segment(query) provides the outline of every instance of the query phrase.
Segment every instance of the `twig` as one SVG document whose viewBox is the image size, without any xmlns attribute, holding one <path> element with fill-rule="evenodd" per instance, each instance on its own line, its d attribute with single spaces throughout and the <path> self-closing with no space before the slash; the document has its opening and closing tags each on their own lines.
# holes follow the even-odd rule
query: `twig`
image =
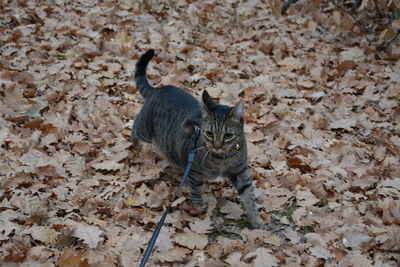
<svg viewBox="0 0 400 267">
<path fill-rule="evenodd" d="M 378 14 L 381 18 L 383 15 L 383 13 L 382 13 L 378 4 L 376 0 L 373 1 L 376 7 L 376 9 L 378 13 Z"/>
<path fill-rule="evenodd" d="M 386 49 L 392 42 L 400 36 L 400 29 L 398 29 L 396 33 L 387 41 L 377 47 L 378 52 L 379 51 L 382 51 Z"/>
<path fill-rule="evenodd" d="M 285 15 L 285 14 L 291 5 L 299 1 L 297 0 L 289 0 L 285 2 L 282 5 L 281 11 L 281 15 Z"/>
<path fill-rule="evenodd" d="M 352 16 L 351 17 L 356 25 L 360 28 L 365 37 L 368 42 L 369 45 L 371 45 L 371 41 L 369 39 L 367 35 L 367 33 L 371 33 L 371 31 L 365 28 L 364 27 L 356 17 L 350 12 L 345 9 L 341 6 L 336 3 L 337 2 L 332 2 L 335 7 L 336 5 L 336 7 L 350 16 Z"/>
</svg>

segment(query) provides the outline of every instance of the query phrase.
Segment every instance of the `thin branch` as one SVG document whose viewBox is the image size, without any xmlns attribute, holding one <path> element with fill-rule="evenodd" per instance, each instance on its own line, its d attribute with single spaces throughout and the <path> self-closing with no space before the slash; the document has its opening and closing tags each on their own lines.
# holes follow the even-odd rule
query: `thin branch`
<svg viewBox="0 0 400 267">
<path fill-rule="evenodd" d="M 400 29 L 398 29 L 396 33 L 387 41 L 377 47 L 378 52 L 379 51 L 382 51 L 386 49 L 392 42 L 400 36 Z"/>
<path fill-rule="evenodd" d="M 360 28 L 365 37 L 368 42 L 369 45 L 371 45 L 371 42 L 368 37 L 367 34 L 372 32 L 370 30 L 365 28 L 357 18 L 349 11 L 348 11 L 341 6 L 336 3 L 337 2 L 332 2 L 334 6 L 335 6 L 339 9 L 347 14 L 352 18 L 354 23 Z"/>
<path fill-rule="evenodd" d="M 378 14 L 381 18 L 383 15 L 383 14 L 380 9 L 379 5 L 376 0 L 373 1 L 376 7 L 377 13 L 378 11 Z"/>
</svg>

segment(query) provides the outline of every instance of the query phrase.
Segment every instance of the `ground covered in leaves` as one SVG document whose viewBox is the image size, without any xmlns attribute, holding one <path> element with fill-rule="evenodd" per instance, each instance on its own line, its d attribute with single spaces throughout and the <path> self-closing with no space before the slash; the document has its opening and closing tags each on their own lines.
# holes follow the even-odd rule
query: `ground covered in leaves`
<svg viewBox="0 0 400 267">
<path fill-rule="evenodd" d="M 372 18 L 377 9 L 374 3 L 392 3 L 397 1 L 363 1 L 357 15 L 370 17 L 363 25 L 376 33 L 366 33 L 354 23 L 353 18 L 328 1 L 319 5 L 317 1 L 301 1 L 289 7 L 286 17 L 278 14 L 283 1 L 164 1 L 55 1 L 51 4 L 41 1 L 11 1 L 1 0 L 0 19 L 0 263 L 5 266 L 136 266 L 166 204 L 176 188 L 180 174 L 143 143 L 139 152 L 128 143 L 132 121 L 144 101 L 133 84 L 133 73 L 136 59 L 149 48 L 155 48 L 158 54 L 149 66 L 149 78 L 156 85 L 175 84 L 198 96 L 204 88 L 222 103 L 233 104 L 242 98 L 245 102 L 250 161 L 260 210 L 267 226 L 267 230 L 250 230 L 232 186 L 222 179 L 209 184 L 205 193 L 208 209 L 204 214 L 192 215 L 188 205 L 186 188 L 162 230 L 149 266 L 354 266 L 397 266 L 400 259 L 400 168 L 399 164 L 400 134 L 400 47 L 396 40 L 384 51 L 376 52 L 376 46 L 389 39 L 400 24 L 398 19 L 385 28 Z"/>
</svg>

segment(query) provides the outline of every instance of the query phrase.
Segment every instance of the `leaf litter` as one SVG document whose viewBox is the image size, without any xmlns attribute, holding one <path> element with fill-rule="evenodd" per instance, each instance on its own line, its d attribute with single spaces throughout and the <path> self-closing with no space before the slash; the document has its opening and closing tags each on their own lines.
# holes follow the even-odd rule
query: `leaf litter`
<svg viewBox="0 0 400 267">
<path fill-rule="evenodd" d="M 250 230 L 243 215 L 237 195 L 226 180 L 211 181 L 204 194 L 209 207 L 203 212 L 194 213 L 187 205 L 188 189 L 184 189 L 162 231 L 149 266 L 320 266 L 397 266 L 400 259 L 400 167 L 399 163 L 400 137 L 400 44 L 395 41 L 382 53 L 366 43 L 362 32 L 346 13 L 342 13 L 330 2 L 311 1 L 309 6 L 299 3 L 290 6 L 285 17 L 281 17 L 278 10 L 284 1 L 179 1 L 145 1 L 56 2 L 51 5 L 29 1 L 5 1 L 0 13 L 0 204 L 0 263 L 30 266 L 133 266 L 138 264 L 155 225 L 178 184 L 180 174 L 146 144 L 136 151 L 129 144 L 130 127 L 143 102 L 134 85 L 133 74 L 136 60 L 147 48 L 155 48 L 158 54 L 147 72 L 155 85 L 175 84 L 198 96 L 204 88 L 224 104 L 232 104 L 243 98 L 245 102 L 249 153 L 257 200 L 267 226 L 265 230 Z M 394 17 L 391 27 L 382 31 L 373 44 L 381 43 L 398 29 L 399 17 Z M 384 1 L 362 1 L 359 16 L 375 14 L 374 2 L 383 7 Z M 393 0 L 387 10 L 400 10 Z"/>
</svg>

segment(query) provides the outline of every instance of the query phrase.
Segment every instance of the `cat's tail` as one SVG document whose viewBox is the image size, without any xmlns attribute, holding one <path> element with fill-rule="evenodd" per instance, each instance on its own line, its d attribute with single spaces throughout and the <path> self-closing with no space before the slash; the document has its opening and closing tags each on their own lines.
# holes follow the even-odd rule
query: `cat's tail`
<svg viewBox="0 0 400 267">
<path fill-rule="evenodd" d="M 155 92 L 155 88 L 150 85 L 146 75 L 146 71 L 149 61 L 154 57 L 155 53 L 154 49 L 149 49 L 147 52 L 142 55 L 136 65 L 135 76 L 136 86 L 140 93 L 145 99 L 149 97 Z"/>
</svg>

